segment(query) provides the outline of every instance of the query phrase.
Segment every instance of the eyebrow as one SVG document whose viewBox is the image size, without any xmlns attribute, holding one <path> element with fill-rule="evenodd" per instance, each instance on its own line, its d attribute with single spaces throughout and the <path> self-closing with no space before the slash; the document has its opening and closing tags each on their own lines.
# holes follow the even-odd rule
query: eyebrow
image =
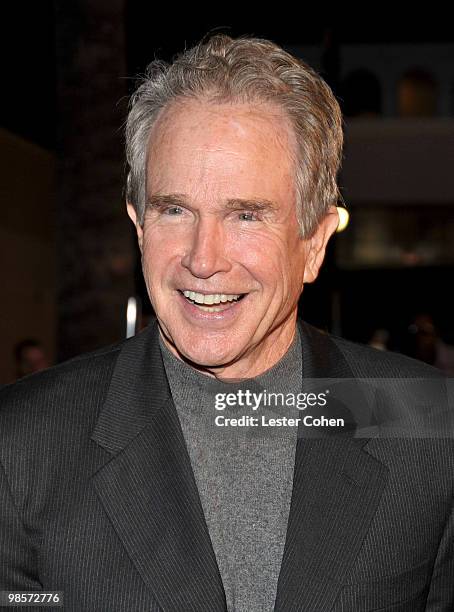
<svg viewBox="0 0 454 612">
<path fill-rule="evenodd" d="M 241 198 L 231 198 L 225 203 L 224 208 L 227 210 L 240 210 L 263 211 L 274 211 L 278 210 L 278 206 L 273 202 L 269 200 L 261 198 L 249 198 L 245 199 Z M 162 209 L 168 206 L 183 206 L 187 205 L 187 199 L 184 194 L 176 194 L 155 194 L 149 197 L 147 200 L 146 206 L 157 210 Z"/>
</svg>

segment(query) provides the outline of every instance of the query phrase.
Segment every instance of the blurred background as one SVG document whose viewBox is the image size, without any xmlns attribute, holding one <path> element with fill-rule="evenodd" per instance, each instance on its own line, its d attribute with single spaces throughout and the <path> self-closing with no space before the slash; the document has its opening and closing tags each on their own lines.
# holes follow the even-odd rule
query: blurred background
<svg viewBox="0 0 454 612">
<path fill-rule="evenodd" d="M 433 23 L 427 15 L 416 23 L 409 14 L 400 24 L 387 14 L 380 18 L 378 7 L 369 7 L 361 20 L 357 14 L 339 19 L 327 13 L 303 10 L 300 14 L 262 10 L 255 18 L 230 9 L 222 14 L 183 12 L 174 6 L 158 7 L 156 3 L 127 0 L 33 1 L 3 5 L 1 25 L 2 89 L 0 123 L 0 385 L 25 374 L 126 337 L 128 298 L 137 299 L 136 330 L 144 326 L 152 314 L 142 278 L 134 231 L 125 211 L 123 188 L 125 175 L 123 126 L 136 77 L 154 57 L 167 60 L 211 31 L 220 31 L 234 36 L 248 34 L 273 40 L 317 69 L 332 86 L 345 115 L 345 153 L 339 182 L 350 217 L 346 228 L 332 239 L 321 275 L 314 285 L 306 286 L 300 308 L 303 318 L 318 327 L 356 341 L 409 354 L 454 374 L 454 77 L 454 37 L 450 19 L 439 14 Z"/>
</svg>

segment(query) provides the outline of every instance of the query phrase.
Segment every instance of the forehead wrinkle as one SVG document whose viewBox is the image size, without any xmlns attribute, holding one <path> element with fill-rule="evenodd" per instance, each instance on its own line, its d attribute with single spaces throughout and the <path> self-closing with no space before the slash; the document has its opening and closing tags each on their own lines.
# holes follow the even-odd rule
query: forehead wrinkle
<svg viewBox="0 0 454 612">
<path fill-rule="evenodd" d="M 162 113 L 158 120 L 151 130 L 149 141 L 149 150 L 168 145 L 168 130 L 172 131 L 173 126 L 181 117 L 185 118 L 191 115 L 191 105 L 195 110 L 195 117 L 199 109 L 208 110 L 213 117 L 223 120 L 224 126 L 223 134 L 219 138 L 220 144 L 207 142 L 196 149 L 204 152 L 221 153 L 228 150 L 224 144 L 226 135 L 234 129 L 234 133 L 251 145 L 250 129 L 257 126 L 265 127 L 267 136 L 259 139 L 266 149 L 272 149 L 270 142 L 270 124 L 275 124 L 272 133 L 274 142 L 281 148 L 288 158 L 293 161 L 295 146 L 295 134 L 289 119 L 283 110 L 267 103 L 223 105 L 205 103 L 199 101 L 194 105 L 194 101 L 183 101 L 176 104 L 172 104 L 167 108 L 162 109 Z M 247 117 L 249 121 L 249 129 L 243 126 L 235 114 L 239 111 L 241 117 Z M 183 131 L 189 132 L 200 127 L 200 119 L 194 125 L 185 125 Z M 225 108 L 231 108 L 231 114 L 222 118 L 218 112 Z M 252 139 L 253 145 L 259 146 Z M 259 128 L 253 132 L 260 132 Z"/>
</svg>

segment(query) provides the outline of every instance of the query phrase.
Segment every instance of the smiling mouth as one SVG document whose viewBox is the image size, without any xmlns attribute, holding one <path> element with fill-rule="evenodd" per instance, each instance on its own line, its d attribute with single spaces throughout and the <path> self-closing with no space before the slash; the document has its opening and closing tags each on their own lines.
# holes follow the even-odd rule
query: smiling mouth
<svg viewBox="0 0 454 612">
<path fill-rule="evenodd" d="M 221 293 L 205 294 L 200 293 L 188 290 L 178 290 L 181 295 L 191 304 L 206 312 L 220 312 L 229 308 L 234 304 L 242 300 L 247 295 L 246 293 L 240 294 L 225 294 Z"/>
</svg>

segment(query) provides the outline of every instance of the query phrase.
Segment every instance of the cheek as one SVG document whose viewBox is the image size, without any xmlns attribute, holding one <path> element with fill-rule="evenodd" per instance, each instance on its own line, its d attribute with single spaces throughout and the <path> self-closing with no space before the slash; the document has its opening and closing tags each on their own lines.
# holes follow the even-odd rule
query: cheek
<svg viewBox="0 0 454 612">
<path fill-rule="evenodd" d="M 159 282 L 158 277 L 167 276 L 171 266 L 175 266 L 175 262 L 181 261 L 184 241 L 178 236 L 178 232 L 171 232 L 155 231 L 154 229 L 144 233 L 142 256 L 142 263 L 144 271 L 151 280 Z"/>
<path fill-rule="evenodd" d="M 286 238 L 277 233 L 271 234 L 264 232 L 256 235 L 243 235 L 238 237 L 233 241 L 229 250 L 231 257 L 243 267 L 262 284 L 273 285 L 277 290 L 280 286 L 285 291 L 291 290 L 292 285 L 299 285 L 302 281 L 305 261 L 300 243 L 295 240 L 291 243 Z"/>
</svg>

